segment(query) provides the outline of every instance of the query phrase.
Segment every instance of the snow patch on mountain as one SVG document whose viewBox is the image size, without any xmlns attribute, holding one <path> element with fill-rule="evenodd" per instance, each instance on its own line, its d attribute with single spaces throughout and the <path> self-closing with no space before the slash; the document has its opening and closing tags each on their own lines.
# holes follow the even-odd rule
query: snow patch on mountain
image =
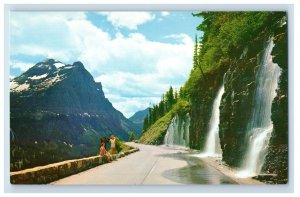
<svg viewBox="0 0 300 197">
<path fill-rule="evenodd" d="M 74 67 L 75 66 L 72 66 L 68 65 L 70 66 L 65 66 L 64 69 L 70 69 Z"/>
<path fill-rule="evenodd" d="M 40 75 L 39 76 L 35 75 L 32 77 L 27 77 L 30 79 L 34 80 L 38 80 L 44 78 L 48 76 L 47 72 L 46 74 Z"/>
<path fill-rule="evenodd" d="M 45 81 L 46 84 L 45 85 L 49 87 L 49 86 L 53 85 L 58 82 L 62 80 L 58 74 L 54 77 L 50 78 L 46 80 Z"/>
<path fill-rule="evenodd" d="M 13 81 L 10 82 L 10 90 L 12 91 L 19 92 L 24 91 L 29 89 L 30 85 L 31 84 L 26 83 L 26 82 L 22 84 L 20 84 L 17 82 L 13 80 Z"/>
<path fill-rule="evenodd" d="M 22 84 L 15 88 L 14 90 L 19 92 L 24 91 L 29 89 L 30 85 L 31 84 L 25 83 L 23 84 Z"/>
<path fill-rule="evenodd" d="M 90 117 L 92 116 L 88 113 L 86 112 L 82 115 Z"/>
<path fill-rule="evenodd" d="M 66 65 L 60 62 L 56 62 L 58 63 L 54 63 L 54 65 L 57 69 L 65 66 Z"/>
<path fill-rule="evenodd" d="M 19 86 L 19 84 L 15 81 L 14 80 L 10 82 L 10 89 L 13 89 Z"/>
</svg>

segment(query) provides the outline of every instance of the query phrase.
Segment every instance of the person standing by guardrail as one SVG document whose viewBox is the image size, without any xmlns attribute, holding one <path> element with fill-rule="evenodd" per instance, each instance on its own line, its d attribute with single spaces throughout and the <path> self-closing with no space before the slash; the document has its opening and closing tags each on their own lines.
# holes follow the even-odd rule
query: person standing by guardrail
<svg viewBox="0 0 300 197">
<path fill-rule="evenodd" d="M 115 153 L 116 139 L 114 135 L 112 135 L 110 139 L 111 146 L 110 150 L 111 154 L 114 154 Z"/>
</svg>

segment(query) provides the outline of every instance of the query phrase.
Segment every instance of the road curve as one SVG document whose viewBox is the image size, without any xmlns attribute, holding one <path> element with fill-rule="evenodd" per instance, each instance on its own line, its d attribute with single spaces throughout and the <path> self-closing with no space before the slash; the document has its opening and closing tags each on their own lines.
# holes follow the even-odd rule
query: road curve
<svg viewBox="0 0 300 197">
<path fill-rule="evenodd" d="M 131 185 L 146 184 L 178 184 L 178 183 L 162 176 L 162 173 L 167 170 L 179 168 L 187 166 L 187 162 L 182 160 L 165 156 L 163 155 L 186 152 L 183 150 L 169 149 L 165 147 L 161 146 L 157 146 L 145 145 L 133 143 L 128 143 L 129 145 L 137 147 L 141 150 L 120 159 L 111 163 L 105 164 L 77 174 L 61 179 L 50 184 L 78 184 L 82 185 L 86 184 L 90 185 L 103 184 L 113 185 L 112 184 L 120 185 L 127 184 Z"/>
</svg>

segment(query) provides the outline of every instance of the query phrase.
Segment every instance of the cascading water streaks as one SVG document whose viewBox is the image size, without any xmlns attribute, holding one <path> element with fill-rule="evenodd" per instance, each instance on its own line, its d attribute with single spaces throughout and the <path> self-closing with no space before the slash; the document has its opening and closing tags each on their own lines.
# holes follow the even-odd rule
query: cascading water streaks
<svg viewBox="0 0 300 197">
<path fill-rule="evenodd" d="M 254 99 L 254 103 L 251 120 L 248 125 L 247 137 L 248 141 L 248 147 L 246 156 L 242 166 L 242 170 L 236 175 L 239 177 L 251 177 L 259 174 L 263 165 L 267 150 L 269 142 L 273 129 L 273 124 L 271 118 L 271 112 L 272 102 L 276 95 L 276 91 L 281 71 L 280 67 L 276 64 L 272 62 L 272 57 L 271 53 L 274 46 L 273 40 L 271 39 L 268 44 L 265 50 L 256 78 L 257 85 Z"/>
<path fill-rule="evenodd" d="M 167 130 L 167 132 L 164 139 L 164 144 L 169 145 L 177 145 L 187 147 L 189 147 L 189 134 L 190 118 L 189 114 L 187 114 L 183 117 L 182 118 L 177 115 L 173 118 Z"/>
<path fill-rule="evenodd" d="M 204 153 L 201 153 L 200 156 L 211 157 L 220 157 L 222 153 L 221 147 L 220 144 L 219 131 L 220 113 L 220 109 L 219 109 L 221 102 L 222 96 L 224 93 L 224 84 L 222 84 L 222 85 L 218 92 L 213 104 L 212 113 L 209 124 L 209 130 L 204 151 Z"/>
</svg>

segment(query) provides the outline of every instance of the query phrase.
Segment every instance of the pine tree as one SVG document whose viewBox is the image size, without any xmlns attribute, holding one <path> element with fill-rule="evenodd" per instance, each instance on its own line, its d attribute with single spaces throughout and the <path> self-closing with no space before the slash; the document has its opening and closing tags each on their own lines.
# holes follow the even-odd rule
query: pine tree
<svg viewBox="0 0 300 197">
<path fill-rule="evenodd" d="M 172 86 L 170 86 L 169 90 L 164 94 L 162 96 L 161 100 L 157 105 L 153 104 L 152 107 L 149 107 L 149 111 L 148 114 L 144 120 L 144 124 L 143 131 L 144 132 L 152 126 L 158 119 L 162 117 L 171 110 L 172 106 L 176 103 L 180 95 L 178 95 L 178 92 L 173 90 Z"/>
<path fill-rule="evenodd" d="M 164 116 L 165 112 L 164 114 L 165 111 L 164 110 L 165 107 L 164 104 L 164 100 L 161 100 L 159 104 L 159 115 L 160 117 Z"/>
<path fill-rule="evenodd" d="M 152 123 L 153 125 L 158 118 L 157 115 L 158 110 L 156 105 L 153 105 L 153 121 Z"/>
<path fill-rule="evenodd" d="M 179 98 L 185 99 L 184 98 L 184 92 L 183 87 L 180 87 L 179 92 Z"/>
<path fill-rule="evenodd" d="M 196 45 L 198 45 L 197 48 L 197 55 L 196 60 L 197 64 L 200 69 L 201 73 L 203 77 L 204 80 L 205 78 L 204 73 L 200 62 L 200 58 L 201 44 L 199 39 L 199 43 Z M 196 43 L 197 41 L 197 36 L 196 38 Z"/>
<path fill-rule="evenodd" d="M 168 106 L 167 111 L 169 111 L 170 110 L 174 103 L 174 97 L 173 90 L 172 86 L 170 86 L 169 91 L 167 93 L 167 108 Z"/>
<path fill-rule="evenodd" d="M 149 128 L 153 123 L 153 110 L 150 106 L 149 111 Z"/>
<path fill-rule="evenodd" d="M 134 141 L 136 139 L 135 134 L 135 133 L 136 132 L 133 131 L 129 132 L 129 141 Z"/>
<path fill-rule="evenodd" d="M 144 119 L 144 121 L 143 130 L 146 131 L 149 127 L 149 118 L 148 113 Z"/>
<path fill-rule="evenodd" d="M 196 33 L 195 40 L 194 50 L 193 61 L 193 69 L 196 69 L 198 66 L 198 42 L 197 35 Z"/>
<path fill-rule="evenodd" d="M 177 102 L 178 98 L 178 94 L 177 90 L 175 90 L 174 95 L 174 104 Z"/>
</svg>

